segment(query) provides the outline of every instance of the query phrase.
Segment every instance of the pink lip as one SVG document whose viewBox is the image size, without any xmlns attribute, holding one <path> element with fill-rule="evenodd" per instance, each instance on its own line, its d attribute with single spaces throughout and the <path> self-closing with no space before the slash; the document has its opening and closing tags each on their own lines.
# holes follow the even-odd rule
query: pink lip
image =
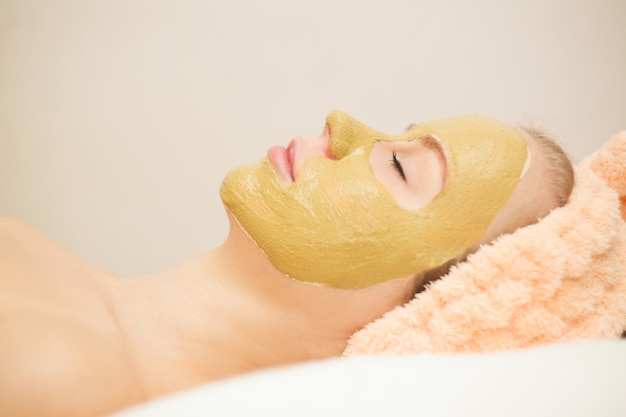
<svg viewBox="0 0 626 417">
<path fill-rule="evenodd" d="M 267 155 L 271 165 L 278 175 L 279 179 L 285 184 L 288 185 L 294 182 L 293 173 L 293 157 L 295 153 L 294 141 L 292 140 L 287 148 L 280 146 L 271 147 L 268 151 Z"/>
</svg>

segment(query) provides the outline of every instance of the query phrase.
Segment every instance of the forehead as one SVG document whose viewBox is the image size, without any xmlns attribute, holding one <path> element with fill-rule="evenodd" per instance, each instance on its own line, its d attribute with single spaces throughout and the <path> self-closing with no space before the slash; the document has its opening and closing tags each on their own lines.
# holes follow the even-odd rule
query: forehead
<svg viewBox="0 0 626 417">
<path fill-rule="evenodd" d="M 474 115 L 458 116 L 445 118 L 419 123 L 414 123 L 410 125 L 405 132 L 399 135 L 391 136 L 391 140 L 411 140 L 421 136 L 432 135 L 443 141 L 460 141 L 476 143 L 492 141 L 511 141 L 520 142 L 524 140 L 520 132 L 514 127 L 484 116 Z"/>
<path fill-rule="evenodd" d="M 404 141 L 413 140 L 423 136 L 434 136 L 444 142 L 462 141 L 477 144 L 482 142 L 497 141 L 513 141 L 520 142 L 524 140 L 519 131 L 514 127 L 484 116 L 474 115 L 468 115 L 443 118 L 425 122 L 411 124 L 409 128 L 403 133 L 396 135 L 381 132 L 362 123 L 341 111 L 332 111 L 326 119 L 331 131 L 333 150 L 342 155 L 349 148 L 349 150 L 381 141 Z"/>
</svg>

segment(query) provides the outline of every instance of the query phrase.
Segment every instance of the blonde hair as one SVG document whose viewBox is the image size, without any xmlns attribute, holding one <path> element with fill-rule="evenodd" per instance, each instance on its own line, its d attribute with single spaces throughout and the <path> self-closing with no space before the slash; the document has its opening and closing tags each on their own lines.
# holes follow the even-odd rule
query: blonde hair
<svg viewBox="0 0 626 417">
<path fill-rule="evenodd" d="M 570 159 L 558 143 L 543 131 L 533 126 L 523 126 L 518 128 L 532 139 L 537 146 L 543 160 L 549 179 L 546 186 L 550 187 L 549 194 L 553 196 L 553 204 L 549 210 L 566 205 L 575 182 L 574 170 Z M 451 259 L 439 266 L 416 275 L 414 290 L 416 294 L 420 292 L 430 283 L 440 278 L 449 272 L 450 268 L 456 264 L 465 261 L 470 254 L 478 250 L 480 245 L 476 244 L 469 248 L 463 253 Z M 504 230 L 499 234 L 511 233 L 518 228 L 530 224 L 525 222 L 509 230 Z M 542 219 L 548 212 L 536 213 L 536 220 Z"/>
<path fill-rule="evenodd" d="M 556 199 L 556 207 L 564 206 L 567 203 L 575 182 L 573 167 L 570 159 L 558 143 L 543 131 L 533 126 L 523 126 L 518 128 L 531 137 L 538 146 L 546 163 L 547 169 L 551 175 L 550 175 L 553 194 Z"/>
</svg>

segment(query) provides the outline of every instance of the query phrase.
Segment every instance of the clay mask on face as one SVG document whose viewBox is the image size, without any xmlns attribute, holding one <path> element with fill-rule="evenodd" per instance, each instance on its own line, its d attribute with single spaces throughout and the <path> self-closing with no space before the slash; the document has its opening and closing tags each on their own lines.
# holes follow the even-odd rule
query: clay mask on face
<svg viewBox="0 0 626 417">
<path fill-rule="evenodd" d="M 266 158 L 254 165 L 237 168 L 227 175 L 221 187 L 221 198 L 244 230 L 278 270 L 297 280 L 337 288 L 359 288 L 410 275 L 438 266 L 464 251 L 480 239 L 512 193 L 521 178 L 529 154 L 525 140 L 515 128 L 481 116 L 465 116 L 443 119 L 416 125 L 402 135 L 392 136 L 371 129 L 342 112 L 334 111 L 327 118 L 331 134 L 331 149 L 337 160 L 318 157 L 309 158 L 298 172 L 295 182 L 288 187 L 283 186 Z M 446 148 L 448 172 L 447 186 L 427 206 L 414 210 L 401 208 L 373 174 L 367 158 L 378 141 L 403 141 L 418 140 L 425 137 L 436 137 Z"/>
</svg>

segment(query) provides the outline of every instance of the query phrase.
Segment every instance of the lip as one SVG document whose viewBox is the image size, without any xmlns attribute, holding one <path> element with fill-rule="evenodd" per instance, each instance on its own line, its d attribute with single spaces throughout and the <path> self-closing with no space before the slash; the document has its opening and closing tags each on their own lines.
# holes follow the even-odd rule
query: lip
<svg viewBox="0 0 626 417">
<path fill-rule="evenodd" d="M 275 146 L 270 148 L 267 153 L 268 158 L 272 167 L 277 174 L 280 181 L 285 185 L 289 185 L 294 182 L 293 173 L 293 157 L 295 152 L 294 141 L 292 140 L 287 148 L 280 146 Z"/>
</svg>

